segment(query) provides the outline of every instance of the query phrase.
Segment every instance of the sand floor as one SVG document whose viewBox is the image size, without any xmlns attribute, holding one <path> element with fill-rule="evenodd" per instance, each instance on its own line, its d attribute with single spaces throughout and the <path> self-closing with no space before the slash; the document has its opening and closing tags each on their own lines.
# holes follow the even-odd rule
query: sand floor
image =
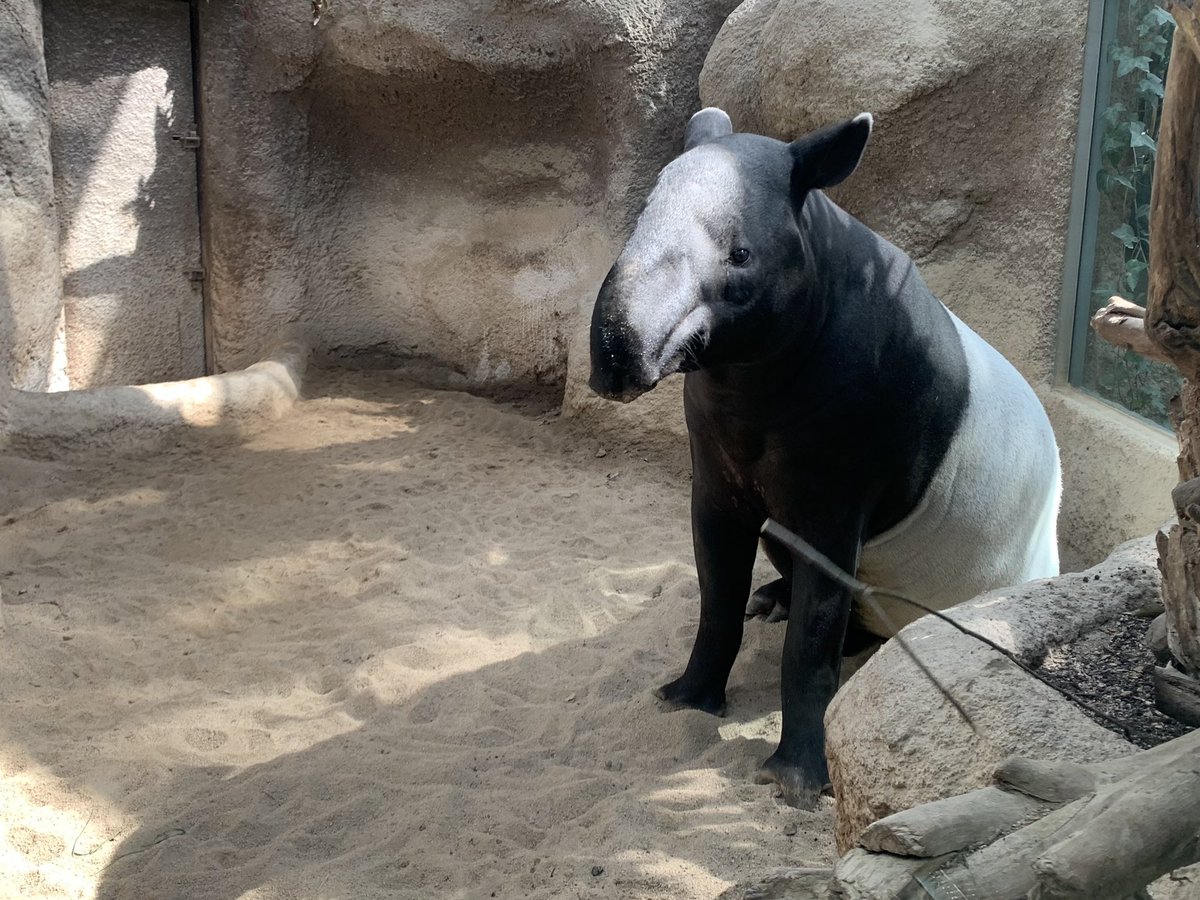
<svg viewBox="0 0 1200 900">
<path fill-rule="evenodd" d="M 0 897 L 196 898 L 424 898 L 433 897 L 708 898 L 781 867 L 832 861 L 830 806 L 809 814 L 788 808 L 751 779 L 776 737 L 780 626 L 752 622 L 732 678 L 728 718 L 662 710 L 649 690 L 682 670 L 699 611 L 687 516 L 687 466 L 538 410 L 417 386 L 387 372 L 325 375 L 285 421 L 242 447 L 181 447 L 143 459 L 50 463 L 0 458 Z"/>
</svg>

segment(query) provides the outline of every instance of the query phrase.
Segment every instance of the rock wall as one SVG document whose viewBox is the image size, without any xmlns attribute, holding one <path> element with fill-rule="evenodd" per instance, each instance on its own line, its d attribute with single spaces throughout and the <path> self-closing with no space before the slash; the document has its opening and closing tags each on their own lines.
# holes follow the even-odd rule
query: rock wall
<svg viewBox="0 0 1200 900">
<path fill-rule="evenodd" d="M 729 0 L 483 2 L 466 7 L 437 0 L 386 5 L 359 0 L 338 0 L 313 28 L 305 2 L 274 0 L 253 4 L 200 4 L 204 211 L 214 357 L 219 370 L 244 364 L 282 323 L 301 321 L 319 335 L 326 352 L 346 359 L 366 352 L 426 358 L 454 366 L 469 383 L 562 382 L 576 314 L 588 308 L 649 181 L 675 148 L 683 124 L 698 102 L 695 84 L 707 48 L 733 3 Z"/>
<path fill-rule="evenodd" d="M 65 348 L 70 388 L 149 383 L 202 376 L 205 372 L 201 291 L 187 276 L 200 265 L 195 151 L 181 146 L 175 136 L 186 133 L 194 119 L 189 6 L 185 3 L 156 0 L 43 0 L 45 51 L 50 90 L 52 167 L 59 214 L 59 253 L 63 282 Z"/>
<path fill-rule="evenodd" d="M 1047 380 L 1053 369 L 1065 239 L 1076 136 L 1087 0 L 1048 4 L 1030 0 L 1008 0 L 982 5 L 946 0 L 898 0 L 881 13 L 878 4 L 857 0 L 747 0 L 728 18 L 705 63 L 700 80 L 702 102 L 727 109 L 738 129 L 790 139 L 815 127 L 866 110 L 876 114 L 876 129 L 860 170 L 833 195 L 842 205 L 917 259 L 932 290 L 1034 381 Z"/>
<path fill-rule="evenodd" d="M 52 350 L 61 308 L 61 286 L 58 255 L 58 226 L 50 161 L 50 128 L 48 86 L 43 50 L 42 13 L 40 0 L 7 0 L 0 9 L 0 173 L 0 310 L 0 388 L 13 387 L 38 391 L 50 386 Z"/>
</svg>

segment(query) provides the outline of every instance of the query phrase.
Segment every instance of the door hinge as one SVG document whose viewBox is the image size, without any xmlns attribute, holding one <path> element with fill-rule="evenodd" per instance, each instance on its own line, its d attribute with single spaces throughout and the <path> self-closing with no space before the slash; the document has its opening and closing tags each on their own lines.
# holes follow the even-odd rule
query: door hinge
<svg viewBox="0 0 1200 900">
<path fill-rule="evenodd" d="M 193 150 L 199 148 L 201 141 L 196 125 L 193 123 L 188 126 L 187 131 L 180 133 L 173 133 L 171 136 L 172 140 L 176 141 L 182 149 L 188 149 Z"/>
</svg>

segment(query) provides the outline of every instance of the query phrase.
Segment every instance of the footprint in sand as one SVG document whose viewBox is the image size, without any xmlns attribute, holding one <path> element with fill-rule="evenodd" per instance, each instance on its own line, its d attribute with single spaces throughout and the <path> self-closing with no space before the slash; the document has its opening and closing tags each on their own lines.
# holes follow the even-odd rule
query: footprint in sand
<svg viewBox="0 0 1200 900">
<path fill-rule="evenodd" d="M 209 751 L 217 749 L 224 745 L 228 739 L 228 735 L 224 731 L 202 728 L 190 728 L 185 733 L 185 739 L 188 745 L 197 750 Z"/>
</svg>

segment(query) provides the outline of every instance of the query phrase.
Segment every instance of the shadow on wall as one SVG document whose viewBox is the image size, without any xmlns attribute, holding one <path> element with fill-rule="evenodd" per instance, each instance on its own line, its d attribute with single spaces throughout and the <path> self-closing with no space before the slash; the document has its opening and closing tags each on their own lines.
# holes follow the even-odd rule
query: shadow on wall
<svg viewBox="0 0 1200 900">
<path fill-rule="evenodd" d="M 187 270 L 200 266 L 195 155 L 172 136 L 186 131 L 193 120 L 189 9 L 186 3 L 137 0 L 46 0 L 44 7 L 46 60 L 51 83 L 52 148 L 56 193 L 60 209 L 61 257 L 64 280 L 65 347 L 55 349 L 58 359 L 65 357 L 72 387 L 142 383 L 198 376 L 204 373 L 201 292 L 188 279 Z"/>
</svg>

